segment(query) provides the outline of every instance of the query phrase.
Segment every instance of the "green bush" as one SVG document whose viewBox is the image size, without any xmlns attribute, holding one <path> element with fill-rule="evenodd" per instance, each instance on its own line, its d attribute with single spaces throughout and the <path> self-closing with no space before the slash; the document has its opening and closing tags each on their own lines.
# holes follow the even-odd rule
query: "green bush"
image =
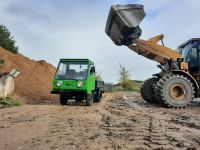
<svg viewBox="0 0 200 150">
<path fill-rule="evenodd" d="M 4 97 L 0 98 L 0 109 L 10 107 L 17 106 L 21 106 L 21 102 L 16 100 L 14 100 L 9 97 Z"/>
<path fill-rule="evenodd" d="M 131 80 L 127 80 L 127 81 L 121 83 L 121 85 L 123 88 L 124 89 L 128 90 L 132 90 L 134 86 L 134 84 Z"/>
<path fill-rule="evenodd" d="M 140 92 L 140 90 L 141 84 L 136 82 L 135 82 L 133 87 L 132 90 L 132 91 L 139 92 Z"/>
<path fill-rule="evenodd" d="M 124 84 L 117 83 L 119 84 L 114 85 L 114 91 L 131 91 L 140 92 L 141 83 L 135 82 L 134 80 L 130 80 L 127 82 L 122 83 Z"/>
</svg>

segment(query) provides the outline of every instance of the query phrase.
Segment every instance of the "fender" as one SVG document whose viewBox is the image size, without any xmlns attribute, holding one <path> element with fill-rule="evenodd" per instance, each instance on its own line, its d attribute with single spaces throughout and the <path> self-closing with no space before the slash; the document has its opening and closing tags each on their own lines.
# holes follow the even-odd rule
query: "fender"
<svg viewBox="0 0 200 150">
<path fill-rule="evenodd" d="M 197 82 L 194 77 L 187 72 L 182 70 L 172 70 L 172 73 L 175 74 L 183 75 L 184 76 L 191 80 L 191 81 L 193 84 L 195 88 L 195 98 L 197 98 L 199 94 L 199 86 Z"/>
</svg>

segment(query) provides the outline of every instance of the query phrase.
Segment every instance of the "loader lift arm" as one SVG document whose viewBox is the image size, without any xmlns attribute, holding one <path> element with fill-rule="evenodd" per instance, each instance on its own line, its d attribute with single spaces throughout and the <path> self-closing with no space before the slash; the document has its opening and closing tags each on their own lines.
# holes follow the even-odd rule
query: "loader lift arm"
<svg viewBox="0 0 200 150">
<path fill-rule="evenodd" d="M 139 39 L 142 33 L 142 31 L 139 26 L 139 25 L 145 16 L 145 11 L 144 13 L 143 5 L 133 4 L 123 6 L 125 5 L 116 5 L 112 6 L 107 20 L 105 31 L 115 44 L 119 46 L 124 45 L 129 47 L 129 49 L 130 49 L 138 54 L 143 56 L 151 60 L 153 60 L 162 64 L 166 63 L 167 61 L 170 62 L 177 62 L 177 59 L 182 58 L 181 54 L 165 46 L 164 47 L 163 41 L 164 35 L 160 35 L 153 37 L 148 40 Z M 178 67 L 184 70 L 187 71 L 188 67 L 187 68 L 187 63 L 182 61 L 177 65 L 181 65 Z M 176 63 L 172 63 L 168 65 L 172 65 L 176 66 Z M 158 44 L 159 41 L 161 41 L 162 45 Z"/>
<path fill-rule="evenodd" d="M 161 45 L 156 43 L 158 42 L 164 38 L 164 35 L 159 35 L 154 37 L 147 40 L 137 39 L 133 42 L 136 44 L 128 45 L 128 46 L 131 50 L 151 60 L 153 60 L 157 62 L 161 63 L 166 60 L 170 60 L 171 59 L 175 61 L 179 58 L 182 58 L 182 56 L 177 52 L 167 47 Z"/>
<path fill-rule="evenodd" d="M 163 45 L 158 44 L 158 42 L 163 40 L 164 36 L 163 34 L 156 36 L 149 39 L 150 40 L 136 39 L 134 40 L 134 44 L 128 45 L 127 47 L 138 54 L 143 56 L 151 60 L 153 60 L 159 63 L 163 64 L 168 60 L 175 62 L 177 62 L 177 60 L 182 58 L 181 54 Z M 180 63 L 179 69 L 183 70 L 188 71 L 188 63 L 183 61 Z"/>
</svg>

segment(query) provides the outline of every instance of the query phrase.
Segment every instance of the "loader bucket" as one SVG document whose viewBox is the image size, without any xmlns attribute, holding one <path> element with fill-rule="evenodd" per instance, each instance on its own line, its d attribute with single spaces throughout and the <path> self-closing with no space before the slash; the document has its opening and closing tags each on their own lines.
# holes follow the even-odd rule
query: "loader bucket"
<svg viewBox="0 0 200 150">
<path fill-rule="evenodd" d="M 133 43 L 134 39 L 138 39 L 141 35 L 142 31 L 139 26 L 139 25 L 145 16 L 145 11 L 144 13 L 143 5 L 135 4 L 130 4 L 128 5 L 113 5 L 110 10 L 106 25 L 105 31 L 106 33 L 112 40 L 116 45 L 129 45 Z"/>
</svg>

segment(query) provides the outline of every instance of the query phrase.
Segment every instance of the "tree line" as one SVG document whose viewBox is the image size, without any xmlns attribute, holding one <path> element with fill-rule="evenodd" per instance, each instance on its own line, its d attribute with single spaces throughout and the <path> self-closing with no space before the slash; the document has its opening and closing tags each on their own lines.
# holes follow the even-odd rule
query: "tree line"
<svg viewBox="0 0 200 150">
<path fill-rule="evenodd" d="M 0 25 L 0 46 L 6 50 L 7 50 L 15 54 L 18 54 L 19 49 L 17 45 L 16 47 L 16 41 L 15 41 L 13 36 L 11 34 L 7 27 L 3 25 Z"/>
</svg>

